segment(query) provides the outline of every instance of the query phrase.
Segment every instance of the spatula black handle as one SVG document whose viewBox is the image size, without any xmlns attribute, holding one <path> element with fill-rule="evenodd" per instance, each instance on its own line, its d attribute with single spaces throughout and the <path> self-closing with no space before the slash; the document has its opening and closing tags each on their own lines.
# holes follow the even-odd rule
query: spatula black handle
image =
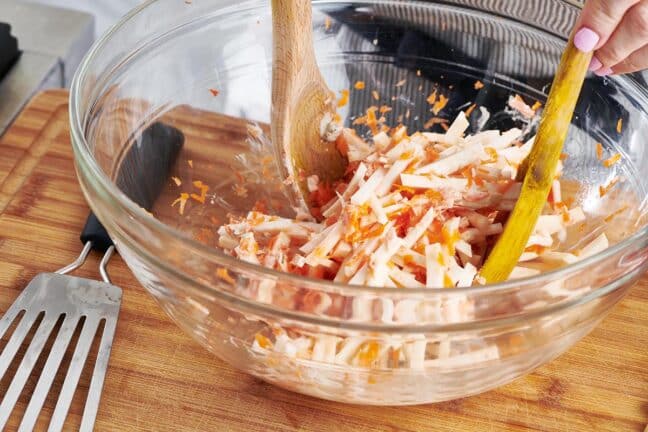
<svg viewBox="0 0 648 432">
<path fill-rule="evenodd" d="M 150 211 L 157 197 L 161 192 L 178 155 L 184 143 L 184 136 L 181 131 L 171 126 L 158 122 L 153 124 L 143 131 L 140 137 L 133 142 L 119 167 L 116 184 L 130 199 L 140 206 Z M 99 251 L 106 251 L 113 243 L 109 235 L 97 217 L 92 212 L 88 218 L 80 238 L 83 243 L 92 242 L 92 248 Z"/>
<path fill-rule="evenodd" d="M 88 242 L 92 242 L 92 249 L 99 251 L 105 251 L 114 244 L 107 232 L 97 217 L 91 212 L 87 219 L 80 237 L 83 244 Z"/>
</svg>

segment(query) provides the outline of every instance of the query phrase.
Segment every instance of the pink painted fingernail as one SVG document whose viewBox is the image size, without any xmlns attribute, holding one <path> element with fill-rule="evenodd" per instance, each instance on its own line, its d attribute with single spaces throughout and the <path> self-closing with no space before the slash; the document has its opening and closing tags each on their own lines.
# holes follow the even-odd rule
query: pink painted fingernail
<svg viewBox="0 0 648 432">
<path fill-rule="evenodd" d="M 589 66 L 589 70 L 592 71 L 596 71 L 600 69 L 603 65 L 602 62 L 595 57 L 593 57 Z"/>
<path fill-rule="evenodd" d="M 588 53 L 594 50 L 600 40 L 600 36 L 595 32 L 587 27 L 583 27 L 575 34 L 574 41 L 575 46 L 581 51 L 585 53 Z"/>
<path fill-rule="evenodd" d="M 601 77 L 604 77 L 613 74 L 613 70 L 611 68 L 607 67 L 603 68 L 594 72 L 597 75 Z"/>
</svg>

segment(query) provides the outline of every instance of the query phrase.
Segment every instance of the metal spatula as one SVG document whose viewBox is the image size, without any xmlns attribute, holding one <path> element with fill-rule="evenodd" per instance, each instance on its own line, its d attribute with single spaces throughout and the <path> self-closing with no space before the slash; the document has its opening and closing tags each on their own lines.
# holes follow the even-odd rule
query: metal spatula
<svg viewBox="0 0 648 432">
<path fill-rule="evenodd" d="M 83 265 L 94 243 L 88 240 L 76 261 L 55 273 L 38 274 L 23 291 L 0 321 L 0 339 L 4 335 L 22 310 L 24 314 L 0 356 L 0 379 L 4 376 L 24 340 L 39 316 L 45 313 L 0 405 L 0 430 L 3 430 L 28 379 L 47 341 L 59 320 L 63 320 L 21 422 L 19 431 L 32 431 L 77 327 L 81 325 L 81 330 L 49 427 L 50 432 L 62 429 L 89 352 L 101 322 L 105 321 L 81 425 L 81 431 L 92 430 L 95 421 L 122 298 L 122 290 L 111 284 L 105 268 L 114 250 L 112 244 L 107 250 L 99 266 L 103 282 L 79 278 L 65 275 Z M 103 235 L 110 242 L 106 234 L 84 230 L 85 235 Z M 95 225 L 91 214 L 87 227 Z"/>
<path fill-rule="evenodd" d="M 0 396 L 0 430 L 4 430 L 18 399 L 58 321 L 63 320 L 56 334 L 52 347 L 20 424 L 19 431 L 32 431 L 68 348 L 82 318 L 83 323 L 49 426 L 49 431 L 58 431 L 62 429 L 92 345 L 102 321 L 104 326 L 83 414 L 80 431 L 92 431 L 95 422 L 117 322 L 122 296 L 121 289 L 111 284 L 106 267 L 115 249 L 113 243 L 99 220 L 91 213 L 81 236 L 85 248 L 74 262 L 54 273 L 39 274 L 28 285 L 0 321 L 0 340 L 21 312 L 25 312 L 0 355 L 0 380 L 4 376 L 22 344 L 39 317 L 43 316 L 6 393 Z M 116 184 L 133 200 L 149 211 L 163 186 L 184 142 L 184 136 L 176 129 L 160 123 L 155 123 L 142 132 L 141 136 L 131 143 L 120 166 Z M 82 266 L 92 249 L 105 252 L 99 268 L 102 282 L 65 275 Z"/>
</svg>

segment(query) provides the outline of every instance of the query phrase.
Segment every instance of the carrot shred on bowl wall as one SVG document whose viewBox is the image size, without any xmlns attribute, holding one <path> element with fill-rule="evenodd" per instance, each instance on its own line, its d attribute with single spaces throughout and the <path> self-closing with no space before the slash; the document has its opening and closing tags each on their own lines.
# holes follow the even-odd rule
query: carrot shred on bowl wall
<svg viewBox="0 0 648 432">
<path fill-rule="evenodd" d="M 603 161 L 603 166 L 607 168 L 610 168 L 616 164 L 620 161 L 622 157 L 621 154 L 618 153 L 613 156 Z"/>
<path fill-rule="evenodd" d="M 344 89 L 340 91 L 341 96 L 338 101 L 337 103 L 338 107 L 343 107 L 347 105 L 349 100 L 349 90 L 345 89 Z"/>
</svg>

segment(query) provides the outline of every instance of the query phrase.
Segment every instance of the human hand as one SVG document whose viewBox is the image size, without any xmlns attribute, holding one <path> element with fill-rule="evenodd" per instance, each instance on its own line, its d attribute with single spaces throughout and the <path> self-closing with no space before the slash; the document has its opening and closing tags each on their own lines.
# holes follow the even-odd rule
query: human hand
<svg viewBox="0 0 648 432">
<path fill-rule="evenodd" d="M 648 0 L 587 0 L 578 23 L 574 41 L 577 48 L 585 52 L 594 51 L 594 57 L 589 69 L 600 76 L 629 73 L 648 69 Z"/>
</svg>

